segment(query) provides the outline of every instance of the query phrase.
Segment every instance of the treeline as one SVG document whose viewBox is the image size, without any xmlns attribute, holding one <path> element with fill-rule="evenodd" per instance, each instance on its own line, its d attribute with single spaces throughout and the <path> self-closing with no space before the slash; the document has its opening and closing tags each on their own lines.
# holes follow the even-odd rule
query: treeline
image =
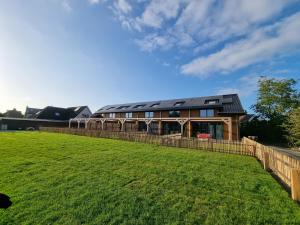
<svg viewBox="0 0 300 225">
<path fill-rule="evenodd" d="M 262 76 L 258 82 L 258 91 L 257 102 L 252 107 L 259 117 L 256 119 L 241 125 L 241 136 L 258 136 L 259 141 L 267 143 L 279 143 L 288 144 L 292 146 L 300 146 L 300 91 L 296 89 L 297 80 L 293 79 L 269 79 Z"/>
<path fill-rule="evenodd" d="M 24 116 L 21 111 L 19 111 L 14 108 L 15 109 L 9 110 L 8 109 L 5 113 L 1 113 L 0 111 L 0 117 L 4 117 L 19 118 L 24 118 Z"/>
</svg>

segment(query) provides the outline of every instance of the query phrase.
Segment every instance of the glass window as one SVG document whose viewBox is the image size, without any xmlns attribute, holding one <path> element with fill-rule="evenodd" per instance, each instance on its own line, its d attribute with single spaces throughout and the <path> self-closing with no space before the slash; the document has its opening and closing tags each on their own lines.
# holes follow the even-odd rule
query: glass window
<svg viewBox="0 0 300 225">
<path fill-rule="evenodd" d="M 180 111 L 169 111 L 169 117 L 180 117 Z"/>
<path fill-rule="evenodd" d="M 58 116 L 56 117 L 60 116 L 60 113 L 59 112 L 55 112 L 55 116 Z"/>
<path fill-rule="evenodd" d="M 132 118 L 132 112 L 128 112 L 130 113 L 126 113 L 126 118 Z"/>
<path fill-rule="evenodd" d="M 139 108 L 137 109 L 142 108 L 146 105 L 144 104 L 142 105 L 137 105 L 133 108 Z"/>
<path fill-rule="evenodd" d="M 207 117 L 214 117 L 214 110 L 212 109 L 208 109 L 207 112 Z"/>
<path fill-rule="evenodd" d="M 109 118 L 115 118 L 115 113 L 109 113 Z"/>
<path fill-rule="evenodd" d="M 177 102 L 173 105 L 176 107 L 177 107 L 182 105 L 186 102 L 182 101 L 181 102 Z"/>
<path fill-rule="evenodd" d="M 210 105 L 214 104 L 218 104 L 219 103 L 219 99 L 212 99 L 210 100 L 205 100 L 205 104 L 212 104 Z"/>
<path fill-rule="evenodd" d="M 214 117 L 214 110 L 212 109 L 202 109 L 204 110 L 200 110 L 200 117 Z"/>
<path fill-rule="evenodd" d="M 152 112 L 145 112 L 145 118 L 153 118 L 154 117 L 154 113 Z"/>
<path fill-rule="evenodd" d="M 151 107 L 157 107 L 161 104 L 158 103 L 154 103 L 156 104 L 151 105 Z"/>
</svg>

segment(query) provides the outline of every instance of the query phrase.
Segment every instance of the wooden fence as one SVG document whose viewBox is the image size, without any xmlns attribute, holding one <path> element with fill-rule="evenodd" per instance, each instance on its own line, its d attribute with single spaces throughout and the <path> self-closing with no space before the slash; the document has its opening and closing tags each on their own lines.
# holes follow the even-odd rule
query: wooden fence
<svg viewBox="0 0 300 225">
<path fill-rule="evenodd" d="M 251 147 L 246 144 L 237 141 L 215 140 L 201 140 L 194 138 L 176 138 L 169 136 L 149 135 L 143 132 L 118 132 L 95 130 L 84 129 L 62 128 L 57 128 L 43 127 L 39 130 L 44 131 L 62 133 L 78 135 L 85 136 L 105 138 L 116 139 L 138 142 L 153 144 L 171 147 L 186 148 L 201 150 L 211 151 L 224 153 L 228 153 L 253 156 L 254 153 Z"/>
<path fill-rule="evenodd" d="M 255 156 L 263 165 L 264 169 L 268 171 L 272 171 L 287 187 L 291 189 L 292 198 L 295 200 L 300 201 L 300 159 L 292 155 L 285 152 L 282 152 L 271 147 L 266 146 L 245 137 L 241 141 L 248 146 L 252 146 L 252 150 Z"/>
</svg>

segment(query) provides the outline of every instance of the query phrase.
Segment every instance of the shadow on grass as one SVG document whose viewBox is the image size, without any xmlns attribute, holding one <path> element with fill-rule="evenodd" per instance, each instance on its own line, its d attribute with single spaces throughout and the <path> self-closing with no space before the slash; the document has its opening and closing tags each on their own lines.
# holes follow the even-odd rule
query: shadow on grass
<svg viewBox="0 0 300 225">
<path fill-rule="evenodd" d="M 4 208 L 5 209 L 9 208 L 12 204 L 11 200 L 10 202 L 10 197 L 4 194 L 0 193 L 0 208 Z"/>
</svg>

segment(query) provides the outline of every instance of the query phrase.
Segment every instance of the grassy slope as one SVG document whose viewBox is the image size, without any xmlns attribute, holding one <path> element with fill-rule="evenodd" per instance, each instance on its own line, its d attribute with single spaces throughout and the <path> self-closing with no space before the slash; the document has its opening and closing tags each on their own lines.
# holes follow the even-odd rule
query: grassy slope
<svg viewBox="0 0 300 225">
<path fill-rule="evenodd" d="M 143 144 L 58 134 L 38 133 L 0 133 L 0 192 L 8 194 L 12 198 L 13 206 L 6 210 L 0 208 L 0 224 L 135 224 L 271 224 L 300 224 L 300 207 L 289 198 L 287 193 L 264 171 L 254 158 L 232 155 L 169 148 Z"/>
</svg>

